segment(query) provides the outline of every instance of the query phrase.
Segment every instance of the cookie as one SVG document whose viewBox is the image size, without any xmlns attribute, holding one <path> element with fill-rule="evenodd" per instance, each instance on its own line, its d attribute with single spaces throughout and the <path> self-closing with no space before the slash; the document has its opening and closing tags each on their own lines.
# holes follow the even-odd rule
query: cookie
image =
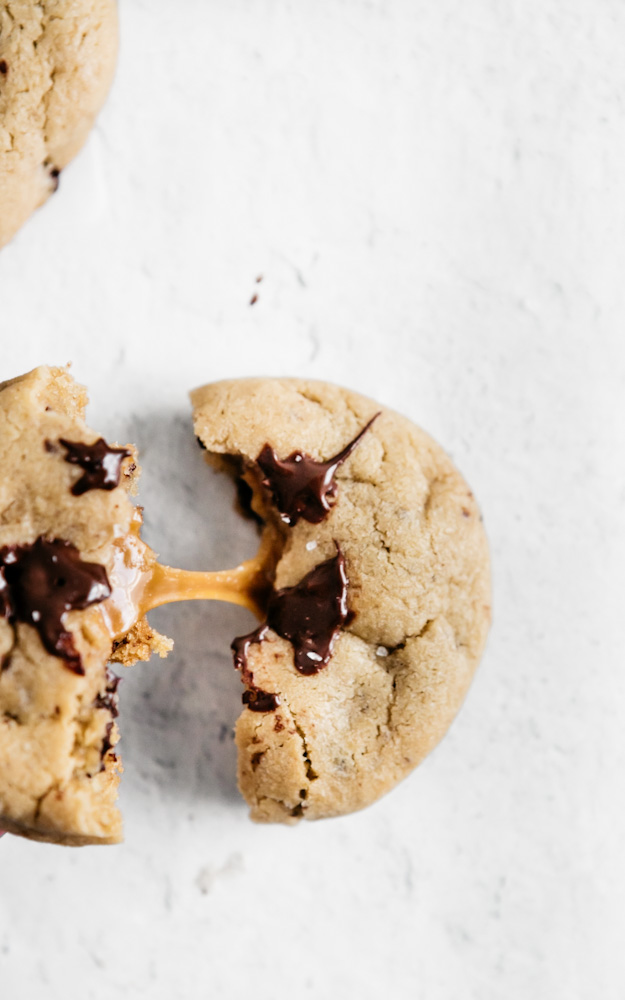
<svg viewBox="0 0 625 1000">
<path fill-rule="evenodd" d="M 114 843 L 121 839 L 121 818 L 115 803 L 122 764 L 113 749 L 117 741 L 117 678 L 107 666 L 109 659 L 124 664 L 147 658 L 153 650 L 164 656 L 172 643 L 155 633 L 132 605 L 133 588 L 151 573 L 156 557 L 138 536 L 142 516 L 131 500 L 139 472 L 134 448 L 110 446 L 84 423 L 85 392 L 64 369 L 43 367 L 0 387 L 0 591 L 0 829 L 34 839 L 66 844 Z"/>
<path fill-rule="evenodd" d="M 108 92 L 114 72 L 117 50 L 117 10 L 115 0 L 42 0 L 38 4 L 27 0 L 0 0 L 0 247 L 7 243 L 36 208 L 41 205 L 58 186 L 60 173 L 83 145 Z"/>
<path fill-rule="evenodd" d="M 233 642 L 235 661 L 245 682 L 244 709 L 236 725 L 240 788 L 256 821 L 288 823 L 341 815 L 365 807 L 393 788 L 432 750 L 445 733 L 461 705 L 483 649 L 490 621 L 489 554 L 480 514 L 473 494 L 444 451 L 424 432 L 402 416 L 358 394 L 326 383 L 293 379 L 247 379 L 210 384 L 192 392 L 195 432 L 211 462 L 231 473 L 241 484 L 252 514 L 262 521 L 264 564 L 275 590 L 265 605 L 266 620 L 257 630 Z"/>
</svg>

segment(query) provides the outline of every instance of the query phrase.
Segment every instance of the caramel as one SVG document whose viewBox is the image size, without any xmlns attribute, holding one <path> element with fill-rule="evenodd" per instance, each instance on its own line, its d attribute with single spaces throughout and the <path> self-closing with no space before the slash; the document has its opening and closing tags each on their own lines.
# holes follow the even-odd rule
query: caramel
<svg viewBox="0 0 625 1000">
<path fill-rule="evenodd" d="M 190 600 L 220 600 L 248 608 L 258 617 L 262 618 L 265 599 L 271 588 L 263 567 L 265 562 L 262 548 L 255 557 L 230 570 L 216 572 L 190 571 L 163 565 L 154 560 L 152 551 L 139 536 L 141 517 L 137 511 L 130 533 L 116 543 L 113 566 L 107 571 L 111 590 L 109 598 L 99 607 L 113 640 L 119 639 L 152 609 L 167 603 Z"/>
</svg>

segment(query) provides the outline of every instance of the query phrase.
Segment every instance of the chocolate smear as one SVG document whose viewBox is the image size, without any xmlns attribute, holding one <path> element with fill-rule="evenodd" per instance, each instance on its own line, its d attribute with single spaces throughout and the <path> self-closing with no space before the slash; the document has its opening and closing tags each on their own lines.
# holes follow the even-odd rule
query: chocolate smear
<svg viewBox="0 0 625 1000">
<path fill-rule="evenodd" d="M 295 525 L 301 517 L 313 524 L 320 523 L 330 512 L 337 493 L 336 473 L 338 468 L 351 454 L 380 414 L 374 415 L 353 440 L 339 453 L 326 461 L 319 461 L 299 451 L 294 452 L 284 460 L 278 458 L 273 448 L 268 444 L 264 445 L 256 461 L 264 476 L 262 483 L 270 492 L 282 520 L 290 526 Z"/>
<path fill-rule="evenodd" d="M 79 442 L 72 442 L 62 438 L 58 440 L 66 451 L 65 461 L 71 464 L 79 465 L 85 472 L 73 485 L 71 491 L 73 495 L 79 496 L 93 489 L 112 490 L 119 485 L 122 461 L 132 455 L 128 449 L 110 447 L 102 437 L 90 445 Z"/>
<path fill-rule="evenodd" d="M 296 670 L 305 675 L 313 675 L 326 666 L 331 656 L 338 631 L 354 618 L 347 606 L 347 593 L 348 583 L 344 557 L 337 544 L 337 555 L 315 567 L 296 586 L 276 591 L 269 599 L 266 621 L 250 634 L 235 639 L 232 645 L 235 663 L 249 689 L 243 696 L 243 702 L 253 711 L 272 711 L 279 703 L 279 696 L 262 691 L 255 686 L 253 675 L 248 666 L 247 659 L 250 646 L 263 640 L 270 629 L 293 644 Z"/>
<path fill-rule="evenodd" d="M 64 628 L 63 621 L 65 614 L 72 610 L 81 610 L 109 598 L 111 590 L 104 565 L 82 561 L 77 547 L 62 539 L 47 540 L 41 536 L 32 544 L 6 546 L 0 549 L 0 615 L 11 623 L 20 622 L 31 625 L 36 629 L 47 652 L 62 659 L 70 670 L 79 675 L 84 675 L 84 669 L 71 633 Z"/>
</svg>

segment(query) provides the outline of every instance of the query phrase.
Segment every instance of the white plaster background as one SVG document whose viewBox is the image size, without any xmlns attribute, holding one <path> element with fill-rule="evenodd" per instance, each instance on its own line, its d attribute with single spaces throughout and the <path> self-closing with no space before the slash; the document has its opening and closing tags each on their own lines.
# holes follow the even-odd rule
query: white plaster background
<svg viewBox="0 0 625 1000">
<path fill-rule="evenodd" d="M 134 668 L 123 684 L 124 846 L 70 850 L 5 837 L 0 844 L 0 996 L 17 1000 L 100 998 L 397 998 L 401 1000 L 620 1000 L 625 994 L 624 926 L 623 673 L 625 286 L 625 6 L 617 0 L 180 0 L 122 0 L 122 50 L 113 93 L 87 148 L 62 177 L 59 192 L 0 255 L 1 379 L 40 363 L 73 360 L 75 375 L 91 389 L 91 423 L 108 437 L 136 441 L 143 454 L 147 536 L 167 560 L 195 568 L 230 565 L 254 544 L 231 512 L 228 488 L 204 467 L 191 435 L 186 391 L 205 380 L 259 373 L 306 375 L 343 382 L 403 411 L 430 430 L 456 458 L 482 504 L 494 555 L 495 622 L 485 660 L 458 721 L 434 756 L 386 800 L 358 816 L 292 829 L 254 827 L 236 793 L 231 736 L 242 687 L 230 664 L 228 642 L 250 622 L 245 613 L 226 606 L 181 605 L 153 616 L 177 641 L 169 661 Z"/>
</svg>

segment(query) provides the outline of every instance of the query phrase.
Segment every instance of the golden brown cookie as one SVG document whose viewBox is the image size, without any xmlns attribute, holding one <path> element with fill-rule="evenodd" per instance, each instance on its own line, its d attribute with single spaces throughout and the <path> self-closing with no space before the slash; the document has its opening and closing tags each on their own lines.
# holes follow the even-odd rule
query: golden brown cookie
<svg viewBox="0 0 625 1000">
<path fill-rule="evenodd" d="M 115 0 L 43 0 L 37 3 L 26 0 L 0 0 L 0 247 L 7 243 L 31 214 L 57 187 L 60 172 L 82 147 L 110 88 L 117 55 L 117 10 Z"/>
<path fill-rule="evenodd" d="M 84 423 L 85 390 L 74 382 L 65 369 L 41 367 L 20 378 L 0 384 L 0 744 L 0 829 L 35 839 L 67 844 L 114 843 L 121 839 L 121 818 L 115 803 L 122 762 L 112 750 L 117 741 L 117 679 L 106 666 L 110 658 L 126 664 L 145 658 L 154 650 L 164 655 L 172 644 L 154 632 L 143 618 L 128 630 L 115 600 L 115 582 L 132 580 L 138 566 L 148 570 L 156 557 L 139 539 L 140 513 L 129 498 L 139 474 L 134 448 L 109 446 Z"/>
<path fill-rule="evenodd" d="M 205 386 L 192 392 L 195 431 L 209 458 L 248 485 L 252 511 L 263 520 L 265 563 L 277 593 L 268 605 L 268 625 L 234 643 L 235 655 L 246 685 L 245 708 L 236 726 L 240 787 L 255 820 L 289 822 L 340 815 L 369 805 L 409 773 L 439 742 L 459 709 L 482 652 L 490 620 L 489 558 L 486 539 L 474 495 L 443 450 L 423 431 L 397 413 L 351 391 L 322 382 L 265 378 L 228 381 Z M 316 619 L 326 593 L 325 620 Z"/>
</svg>

